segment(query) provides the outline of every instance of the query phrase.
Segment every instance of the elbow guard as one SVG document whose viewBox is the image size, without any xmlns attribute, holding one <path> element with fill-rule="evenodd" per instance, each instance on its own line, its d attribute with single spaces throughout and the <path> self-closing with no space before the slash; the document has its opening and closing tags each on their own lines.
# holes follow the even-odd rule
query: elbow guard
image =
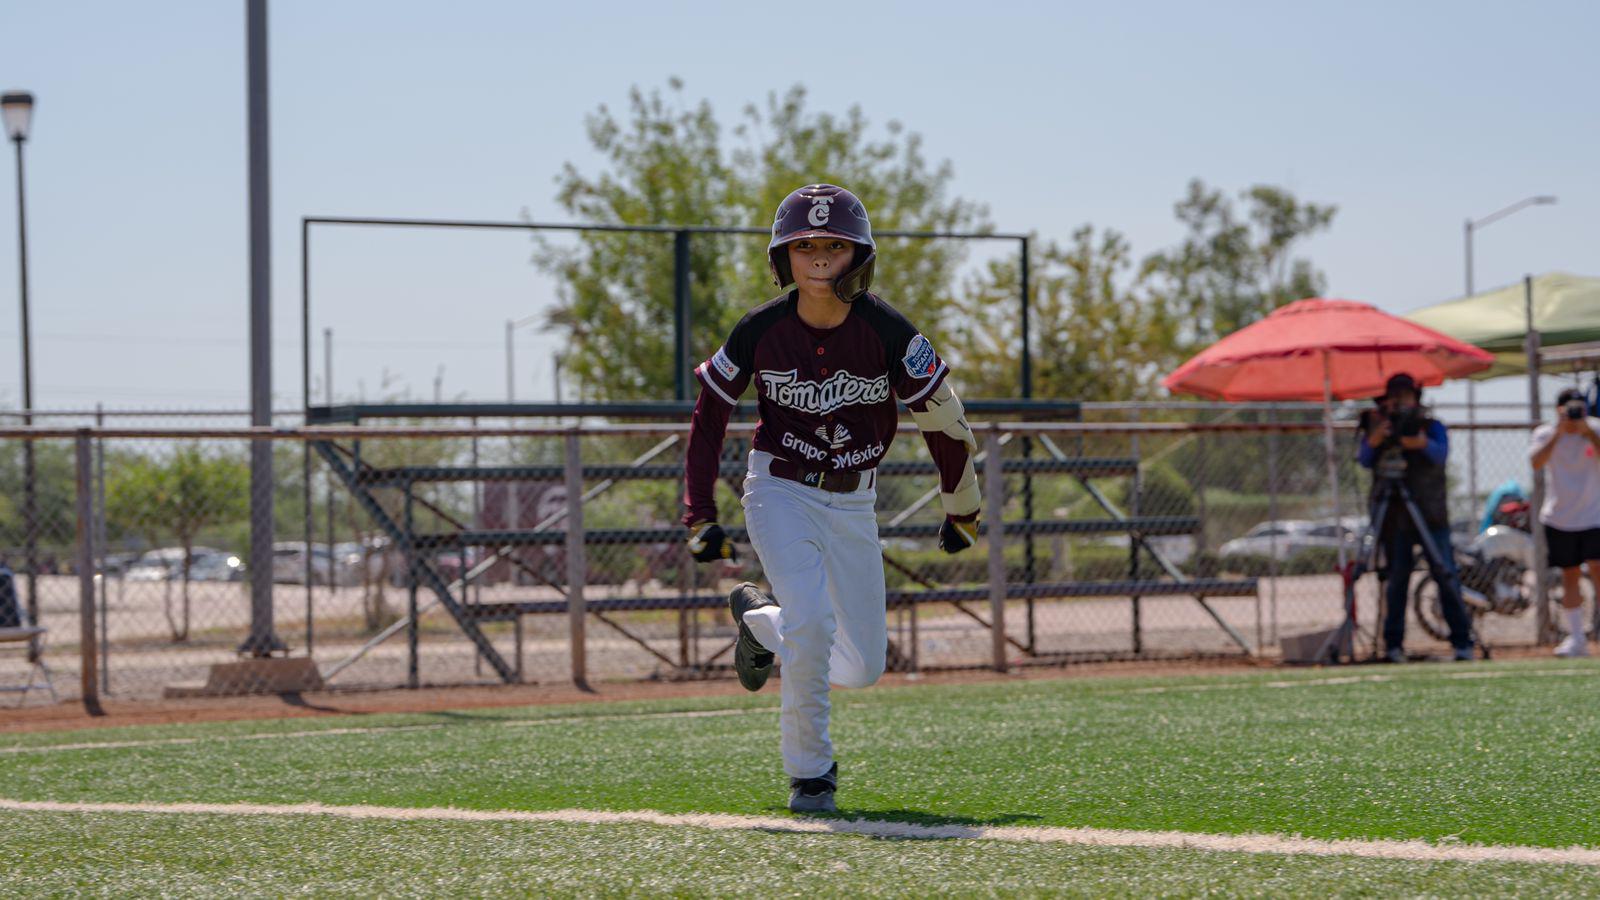
<svg viewBox="0 0 1600 900">
<path fill-rule="evenodd" d="M 976 440 L 966 420 L 963 405 L 946 381 L 926 398 L 924 411 L 912 411 L 911 416 L 921 432 L 929 434 L 939 432 L 968 446 L 969 454 L 977 452 Z"/>
<path fill-rule="evenodd" d="M 965 445 L 968 450 L 968 457 L 964 464 L 963 473 L 954 491 L 941 493 L 941 504 L 946 514 L 954 516 L 967 516 L 978 511 L 981 501 L 972 458 L 977 449 L 976 440 L 965 418 L 964 409 L 959 399 L 947 383 L 943 383 L 926 399 L 924 411 L 912 411 L 912 419 L 924 434 L 940 433 Z"/>
</svg>

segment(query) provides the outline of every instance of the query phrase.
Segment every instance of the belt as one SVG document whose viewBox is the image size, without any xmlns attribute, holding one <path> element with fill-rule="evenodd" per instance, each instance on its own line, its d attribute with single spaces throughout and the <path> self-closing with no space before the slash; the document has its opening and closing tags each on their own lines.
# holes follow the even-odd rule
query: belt
<svg viewBox="0 0 1600 900">
<path fill-rule="evenodd" d="M 788 480 L 831 493 L 847 493 L 856 491 L 869 484 L 872 472 L 849 471 L 831 472 L 804 469 L 789 460 L 775 457 L 769 462 L 768 473 L 772 476 Z"/>
</svg>

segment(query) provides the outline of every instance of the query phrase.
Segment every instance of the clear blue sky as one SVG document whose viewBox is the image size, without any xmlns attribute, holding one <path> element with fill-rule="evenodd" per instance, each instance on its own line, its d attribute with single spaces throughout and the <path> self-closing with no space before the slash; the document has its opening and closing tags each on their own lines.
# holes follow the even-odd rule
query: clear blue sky
<svg viewBox="0 0 1600 900">
<path fill-rule="evenodd" d="M 357 214 L 558 219 L 552 177 L 566 160 L 595 172 L 582 121 L 600 103 L 622 108 L 630 85 L 659 86 L 675 74 L 730 119 L 744 104 L 800 81 L 818 109 L 860 105 L 877 124 L 895 118 L 924 135 L 929 156 L 954 162 L 957 192 L 987 204 L 998 227 L 1062 238 L 1082 222 L 1123 229 L 1140 255 L 1177 239 L 1170 208 L 1192 176 L 1233 190 L 1264 181 L 1341 208 L 1333 231 L 1302 248 L 1329 274 L 1331 293 L 1403 312 L 1463 291 L 1461 223 L 1533 193 L 1557 193 L 1560 205 L 1530 209 L 1481 233 L 1476 280 L 1484 288 L 1553 268 L 1596 274 L 1600 58 L 1593 50 L 1600 19 L 1593 3 L 1022 3 L 866 2 L 851 7 L 733 3 L 324 2 L 279 0 L 271 5 L 275 389 L 284 406 L 298 405 L 298 224 L 301 214 Z M 36 406 L 241 407 L 245 404 L 247 307 L 243 2 L 99 2 L 0 6 L 0 86 L 33 90 L 40 104 L 28 151 Z M 342 396 L 405 389 L 426 398 L 441 364 L 446 396 L 503 398 L 503 321 L 540 312 L 551 296 L 522 236 L 453 236 L 386 233 L 318 238 L 316 330 L 336 329 L 335 389 Z M 14 192 L 9 152 L 0 178 L 0 404 L 14 405 L 18 394 Z M 519 398 L 549 397 L 548 343 L 530 331 L 519 338 Z"/>
</svg>

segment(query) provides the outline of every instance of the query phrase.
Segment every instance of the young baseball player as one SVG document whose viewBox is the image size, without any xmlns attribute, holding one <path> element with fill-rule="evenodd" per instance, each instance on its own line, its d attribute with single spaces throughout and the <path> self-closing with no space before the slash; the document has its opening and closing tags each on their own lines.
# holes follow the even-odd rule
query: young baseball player
<svg viewBox="0 0 1600 900">
<path fill-rule="evenodd" d="M 733 590 L 728 603 L 739 629 L 734 666 L 745 689 L 758 691 L 781 660 L 781 750 L 791 789 L 789 809 L 799 812 L 833 812 L 838 773 L 829 736 L 830 683 L 852 688 L 872 685 L 883 672 L 887 645 L 884 573 L 875 512 L 876 467 L 893 441 L 898 421 L 896 398 L 908 406 L 938 468 L 944 518 L 938 546 L 952 554 L 974 544 L 980 499 L 971 457 L 976 446 L 959 400 L 946 382 L 947 368 L 930 343 L 907 319 L 870 291 L 876 249 L 865 208 L 853 193 L 820 183 L 792 192 L 778 207 L 767 255 L 775 281 L 787 292 L 745 314 L 719 350 L 695 370 L 702 385 L 687 447 L 685 514 L 691 552 L 702 563 L 733 556 L 713 498 L 726 425 L 737 399 L 754 382 L 759 414 L 741 499 L 749 538 L 773 591 L 770 596 L 748 582 Z"/>
</svg>

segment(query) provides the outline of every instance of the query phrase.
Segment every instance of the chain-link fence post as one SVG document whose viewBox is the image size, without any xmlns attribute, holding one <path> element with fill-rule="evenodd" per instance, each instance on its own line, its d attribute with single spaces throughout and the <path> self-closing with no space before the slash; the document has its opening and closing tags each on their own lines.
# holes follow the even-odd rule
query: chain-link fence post
<svg viewBox="0 0 1600 900">
<path fill-rule="evenodd" d="M 312 499 L 312 479 L 311 446 L 309 442 L 301 442 L 302 458 L 301 481 L 303 509 L 303 542 L 305 558 L 304 627 L 305 654 L 312 657 L 314 650 L 314 600 L 313 595 L 315 579 L 314 528 L 314 509 Z M 328 584 L 333 584 L 335 568 L 330 536 L 328 551 Z"/>
<path fill-rule="evenodd" d="M 415 484 L 408 479 L 404 485 L 403 527 L 406 545 L 407 565 L 407 684 L 408 688 L 415 689 L 420 686 L 419 657 L 419 621 L 420 613 L 417 595 L 419 578 L 418 573 L 420 551 L 416 546 L 414 502 Z"/>
<path fill-rule="evenodd" d="M 105 695 L 110 695 L 109 651 L 110 645 L 108 608 L 109 604 L 106 553 L 108 542 L 108 530 L 106 518 L 106 471 L 104 438 L 97 437 L 95 443 L 95 476 L 96 494 L 94 506 L 94 540 L 96 564 L 95 570 L 99 576 L 98 592 L 99 658 L 100 692 Z M 97 429 L 104 428 L 104 416 L 102 404 L 96 404 L 95 425 Z"/>
<path fill-rule="evenodd" d="M 1003 526 L 1004 492 L 999 425 L 991 422 L 985 437 L 985 450 L 984 475 L 986 500 L 988 563 L 988 582 L 991 612 L 991 635 L 992 665 L 997 672 L 1007 671 L 1005 614 L 1006 594 L 1006 569 L 1004 553 L 1004 530 Z"/>
<path fill-rule="evenodd" d="M 1468 431 L 1468 486 L 1469 509 L 1476 510 L 1478 502 L 1478 435 L 1476 427 L 1476 412 L 1475 381 L 1468 379 L 1467 384 L 1466 407 Z"/>
<path fill-rule="evenodd" d="M 1136 431 L 1131 434 L 1130 451 L 1134 463 L 1129 485 L 1129 515 L 1136 518 L 1142 514 L 1142 484 L 1139 437 Z M 1130 596 L 1132 628 L 1132 650 L 1135 655 L 1143 654 L 1142 606 L 1141 597 L 1137 592 Z M 1139 579 L 1139 570 L 1141 542 L 1130 535 L 1128 577 L 1131 582 Z M 1131 410 L 1131 421 L 1139 422 L 1138 410 Z"/>
<path fill-rule="evenodd" d="M 36 482 L 35 448 L 33 440 L 23 440 L 23 524 L 26 600 L 26 606 L 31 622 L 40 622 L 37 575 L 39 564 L 37 548 L 38 534 L 38 517 Z M 31 425 L 31 418 L 25 415 L 23 425 Z M 38 655 L 30 652 L 30 662 L 35 661 Z"/>
<path fill-rule="evenodd" d="M 691 265 L 690 232 L 682 230 L 674 231 L 673 295 L 674 299 L 674 364 L 675 398 L 680 401 L 689 399 L 690 386 L 694 380 L 692 375 L 691 320 Z"/>
<path fill-rule="evenodd" d="M 78 429 L 75 440 L 76 565 L 79 582 L 80 656 L 80 692 L 85 709 L 92 715 L 102 714 L 99 704 L 99 681 L 96 668 L 96 602 L 94 548 L 92 453 L 89 428 Z"/>
<path fill-rule="evenodd" d="M 1279 435 L 1277 428 L 1279 416 L 1276 407 L 1270 407 L 1268 414 L 1274 428 L 1267 433 L 1267 517 L 1269 522 L 1277 522 L 1279 518 L 1278 495 L 1279 486 L 1278 467 Z M 1269 540 L 1267 560 L 1269 619 L 1269 633 L 1274 644 L 1278 641 L 1278 584 L 1279 576 L 1276 528 Z M 1263 647 L 1260 636 L 1259 593 L 1258 594 L 1258 654 Z M 1336 527 L 1339 541 L 1344 542 L 1343 528 L 1341 524 Z"/>
<path fill-rule="evenodd" d="M 1543 468 L 1537 468 L 1532 471 L 1529 523 L 1533 544 L 1534 594 L 1536 632 L 1535 641 L 1540 644 L 1552 642 L 1555 623 L 1551 619 L 1548 602 L 1550 588 L 1547 549 L 1542 519 L 1542 510 L 1546 484 Z M 1542 418 L 1542 405 L 1539 380 L 1540 370 L 1541 334 L 1535 328 L 1531 276 L 1526 276 L 1524 282 L 1526 335 L 1524 349 L 1528 367 L 1529 405 L 1529 420 L 1536 425 Z"/>
<path fill-rule="evenodd" d="M 584 586 L 586 581 L 585 531 L 583 521 L 583 485 L 579 434 L 574 430 L 565 435 L 565 484 L 568 506 L 566 543 L 567 593 L 571 674 L 574 685 L 587 690 Z"/>
<path fill-rule="evenodd" d="M 1533 540 L 1534 591 L 1536 643 L 1543 644 L 1552 642 L 1556 625 L 1550 614 L 1549 601 L 1550 587 L 1549 568 L 1545 563 L 1548 555 L 1541 512 L 1546 490 L 1543 469 L 1535 469 L 1532 474 L 1532 485 L 1529 514 L 1530 527 Z"/>
<path fill-rule="evenodd" d="M 1207 530 L 1209 524 L 1207 512 L 1207 451 L 1206 432 L 1202 430 L 1194 433 L 1195 450 L 1194 461 L 1193 485 L 1198 524 L 1196 535 L 1195 555 L 1197 559 L 1205 557 L 1209 547 Z"/>
</svg>

